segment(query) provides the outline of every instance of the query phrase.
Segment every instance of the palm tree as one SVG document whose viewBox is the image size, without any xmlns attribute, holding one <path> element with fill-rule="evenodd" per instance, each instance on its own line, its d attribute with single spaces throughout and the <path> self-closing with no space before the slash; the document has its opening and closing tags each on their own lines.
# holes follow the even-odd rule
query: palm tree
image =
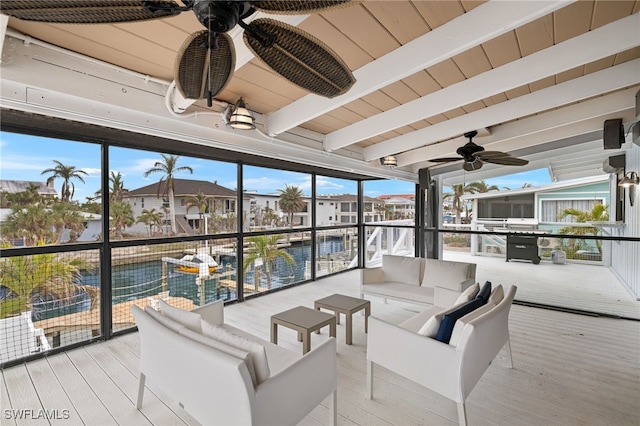
<svg viewBox="0 0 640 426">
<path fill-rule="evenodd" d="M 294 213 L 301 212 L 306 205 L 305 201 L 303 199 L 303 191 L 296 186 L 285 185 L 285 189 L 278 189 L 280 196 L 279 203 L 280 201 L 280 210 L 289 215 L 289 222 L 290 228 L 293 228 L 293 217 Z"/>
<path fill-rule="evenodd" d="M 56 233 L 55 241 L 60 242 L 64 231 L 69 230 L 69 240 L 66 242 L 72 242 L 76 241 L 85 229 L 85 224 L 83 216 L 78 212 L 76 206 L 72 204 L 57 202 L 52 205 L 51 208 L 49 220 L 55 229 Z"/>
<path fill-rule="evenodd" d="M 162 212 L 156 211 L 155 207 L 150 209 L 143 209 L 140 216 L 137 218 L 136 223 L 142 223 L 146 225 L 148 229 L 149 236 L 153 236 L 155 227 L 158 227 L 158 229 L 162 229 L 161 226 L 163 216 L 164 216 Z"/>
<path fill-rule="evenodd" d="M 525 183 L 522 184 L 521 189 L 530 188 L 534 186 L 530 183 L 525 182 Z M 511 190 L 511 188 L 506 186 L 504 186 L 503 189 L 506 190 Z"/>
<path fill-rule="evenodd" d="M 110 209 L 109 213 L 110 219 L 110 228 L 114 229 L 115 238 L 119 239 L 123 238 L 122 230 L 126 227 L 133 225 L 135 222 L 132 206 L 128 203 L 124 202 L 113 202 L 109 204 Z"/>
<path fill-rule="evenodd" d="M 467 193 L 472 194 L 479 193 L 483 193 L 495 190 L 499 190 L 499 188 L 495 185 L 488 186 L 484 180 L 482 181 L 472 182 L 466 185 L 461 184 L 455 185 L 451 185 L 453 192 L 444 194 L 443 199 L 444 200 L 452 197 L 452 206 L 456 214 L 455 223 L 457 224 L 461 223 L 461 211 L 467 211 L 467 218 L 469 217 L 468 212 L 468 206 L 462 202 L 462 196 Z"/>
<path fill-rule="evenodd" d="M 73 197 L 75 190 L 75 184 L 71 181 L 74 179 L 80 180 L 83 184 L 85 182 L 81 174 L 88 175 L 84 170 L 78 169 L 74 166 L 67 166 L 56 160 L 52 160 L 56 165 L 55 167 L 44 170 L 41 174 L 42 175 L 49 173 L 51 174 L 46 183 L 48 183 L 60 177 L 63 181 L 61 189 L 61 199 L 66 202 L 69 202 Z"/>
<path fill-rule="evenodd" d="M 44 204 L 35 204 L 22 207 L 16 206 L 12 208 L 12 212 L 0 226 L 1 233 L 4 238 L 19 239 L 23 239 L 26 245 L 32 246 L 41 241 L 49 243 L 55 239 L 55 234 L 52 230 L 51 214 Z"/>
<path fill-rule="evenodd" d="M 481 181 L 472 182 L 466 185 L 467 192 L 474 194 L 477 193 L 484 193 L 492 191 L 499 191 L 499 187 L 495 185 L 488 186 L 488 184 L 483 180 Z"/>
<path fill-rule="evenodd" d="M 270 226 L 273 225 L 277 225 L 278 222 L 280 218 L 279 218 L 277 214 L 274 210 L 267 206 L 263 209 L 264 214 L 263 216 L 263 220 L 265 224 Z"/>
<path fill-rule="evenodd" d="M 3 202 L 3 208 L 6 204 L 7 207 L 20 206 L 25 206 L 35 204 L 41 202 L 43 197 L 38 193 L 39 186 L 33 183 L 29 183 L 26 189 L 22 191 L 14 193 L 1 193 L 6 202 Z"/>
<path fill-rule="evenodd" d="M 111 171 L 109 179 L 111 186 L 109 193 L 109 200 L 118 202 L 122 201 L 124 193 L 129 190 L 124 188 L 124 183 L 122 173 L 118 172 Z"/>
<path fill-rule="evenodd" d="M 50 253 L 45 253 L 25 256 L 15 256 L 0 260 L 0 276 L 2 276 L 2 285 L 8 290 L 7 294 L 0 302 L 0 319 L 33 309 L 33 301 L 38 298 L 51 299 L 57 299 L 64 303 L 69 301 L 80 292 L 86 292 L 91 296 L 93 306 L 97 292 L 88 291 L 87 286 L 76 285 L 80 275 L 80 270 L 85 266 L 81 260 Z M 10 244 L 2 243 L 2 249 L 12 248 Z M 45 245 L 42 241 L 37 245 Z"/>
<path fill-rule="evenodd" d="M 451 193 L 445 193 L 443 196 L 443 201 L 449 198 L 452 198 L 452 207 L 456 213 L 455 220 L 456 225 L 461 223 L 461 212 L 466 209 L 466 205 L 463 205 L 462 199 L 461 197 L 466 193 L 470 193 L 469 187 L 462 184 L 457 185 L 451 185 L 453 192 Z"/>
<path fill-rule="evenodd" d="M 246 238 L 247 242 L 251 243 L 244 260 L 244 271 L 246 272 L 251 264 L 257 260 L 262 258 L 262 264 L 261 269 L 264 268 L 264 272 L 267 280 L 267 288 L 271 289 L 272 285 L 271 270 L 277 258 L 282 258 L 287 264 L 292 265 L 296 264 L 293 257 L 286 251 L 277 247 L 277 243 L 284 236 L 280 235 L 259 235 Z M 256 290 L 258 290 L 259 280 L 255 280 Z"/>
<path fill-rule="evenodd" d="M 570 216 L 574 218 L 576 223 L 588 223 L 598 221 L 609 221 L 608 206 L 601 204 L 595 204 L 593 208 L 589 211 L 583 211 L 572 208 L 564 209 L 559 215 L 560 220 Z M 594 226 L 566 226 L 557 231 L 561 234 L 569 234 L 583 236 L 590 235 L 599 236 L 601 230 Z M 569 239 L 568 247 L 570 254 L 575 254 L 576 251 L 585 247 L 584 240 Z M 597 249 L 602 257 L 602 244 L 600 240 L 594 240 Z"/>
<path fill-rule="evenodd" d="M 171 226 L 171 230 L 173 234 L 177 233 L 175 218 L 174 182 L 175 173 L 176 174 L 183 171 L 188 171 L 193 174 L 193 169 L 188 166 L 177 166 L 179 156 L 161 154 L 163 160 L 155 163 L 153 167 L 148 170 L 144 173 L 144 177 L 148 177 L 150 174 L 157 173 L 164 173 L 158 184 L 158 196 L 159 198 L 161 193 L 167 195 L 169 200 L 169 211 Z"/>
<path fill-rule="evenodd" d="M 206 220 L 205 215 L 207 209 L 209 205 L 209 201 L 210 197 L 199 191 L 197 195 L 188 197 L 186 201 L 187 209 L 186 208 L 187 213 L 192 207 L 196 207 L 198 209 L 199 217 L 199 230 L 201 234 L 204 234 L 204 221 Z"/>
</svg>

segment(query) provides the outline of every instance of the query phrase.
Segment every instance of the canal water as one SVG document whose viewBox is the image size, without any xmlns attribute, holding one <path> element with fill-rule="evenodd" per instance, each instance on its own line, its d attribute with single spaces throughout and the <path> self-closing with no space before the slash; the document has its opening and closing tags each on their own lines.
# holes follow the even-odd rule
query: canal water
<svg viewBox="0 0 640 426">
<path fill-rule="evenodd" d="M 162 291 L 162 260 L 123 265 L 115 265 L 112 269 L 112 303 L 115 304 L 156 295 Z M 311 259 L 311 246 L 309 241 L 291 243 L 290 247 L 282 248 L 293 258 L 294 263 L 290 265 L 280 256 L 271 267 L 271 289 L 305 280 L 305 267 Z M 90 309 L 90 297 L 85 293 L 79 293 L 72 302 L 63 304 L 54 300 L 42 300 L 34 304 L 33 319 L 40 320 Z M 167 288 L 170 296 L 187 298 L 199 306 L 201 298 L 196 280 L 197 275 L 174 270 L 174 264 L 168 264 Z M 205 304 L 219 299 L 230 300 L 236 298 L 235 292 L 231 289 L 219 286 L 219 278 L 205 280 Z M 319 257 L 326 257 L 344 251 L 344 243 L 342 238 L 327 238 L 319 241 Z M 225 280 L 236 281 L 237 262 L 235 256 L 222 255 L 220 259 L 220 265 L 216 272 L 222 272 Z M 261 279 L 257 286 L 264 291 L 268 288 L 267 278 L 263 268 L 257 274 L 253 265 L 245 272 L 245 283 L 255 285 L 256 276 Z M 82 274 L 79 284 L 100 287 L 100 271 L 88 271 Z"/>
</svg>

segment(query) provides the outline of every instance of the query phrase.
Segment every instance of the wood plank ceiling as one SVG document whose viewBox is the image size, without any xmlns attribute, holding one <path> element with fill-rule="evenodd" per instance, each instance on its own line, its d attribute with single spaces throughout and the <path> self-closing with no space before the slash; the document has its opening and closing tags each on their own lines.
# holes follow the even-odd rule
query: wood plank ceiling
<svg viewBox="0 0 640 426">
<path fill-rule="evenodd" d="M 320 38 L 343 58 L 358 80 L 349 93 L 330 100 L 311 95 L 270 71 L 259 59 L 249 56 L 238 27 L 232 30 L 238 54 L 238 67 L 228 87 L 216 98 L 232 104 L 241 96 L 260 117 L 261 129 L 274 137 L 297 128 L 312 132 L 321 143 L 317 148 L 337 152 L 345 149 L 364 162 L 374 162 L 386 155 L 397 155 L 399 166 L 412 172 L 435 165 L 429 159 L 452 154 L 465 141 L 460 135 L 472 129 L 483 129 L 475 142 L 490 149 L 517 153 L 532 143 L 518 140 L 516 129 L 509 138 L 498 137 L 501 128 L 530 125 L 527 134 L 541 133 L 562 126 L 542 119 L 548 111 L 560 111 L 598 97 L 605 98 L 626 90 L 635 93 L 640 82 L 640 5 L 638 1 L 540 1 L 536 2 L 430 1 L 407 1 L 367 1 L 306 17 L 277 16 Z M 9 20 L 7 28 L 63 48 L 152 77 L 169 81 L 173 80 L 174 59 L 185 37 L 202 27 L 190 11 L 176 17 L 146 22 L 106 25 L 58 25 Z M 600 119 L 616 112 L 628 122 L 636 118 L 630 108 L 618 106 L 583 117 Z M 592 131 L 594 124 L 580 129 L 554 136 L 558 139 Z M 626 63 L 621 75 L 603 73 Z M 200 100 L 186 111 L 207 108 Z M 621 83 L 611 84 L 613 77 Z M 572 95 L 555 95 L 569 91 Z M 539 124 L 532 124 L 537 115 Z"/>
</svg>

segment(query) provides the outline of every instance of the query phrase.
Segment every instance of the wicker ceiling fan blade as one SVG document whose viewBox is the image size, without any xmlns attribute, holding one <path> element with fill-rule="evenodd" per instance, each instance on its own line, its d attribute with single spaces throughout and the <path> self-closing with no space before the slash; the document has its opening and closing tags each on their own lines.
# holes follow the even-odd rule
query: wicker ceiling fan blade
<svg viewBox="0 0 640 426">
<path fill-rule="evenodd" d="M 116 23 L 140 21 L 164 18 L 177 15 L 186 9 L 171 0 L 156 0 L 150 1 L 132 0 L 3 0 L 0 3 L 0 12 L 7 15 L 23 20 L 53 23 L 84 24 Z"/>
<path fill-rule="evenodd" d="M 447 162 L 451 162 L 463 160 L 465 158 L 459 157 L 446 157 L 442 158 L 439 158 L 427 160 L 430 162 L 442 163 Z"/>
<path fill-rule="evenodd" d="M 250 50 L 274 71 L 293 83 L 306 90 L 328 98 L 332 98 L 342 94 L 349 90 L 355 82 L 353 75 L 342 59 L 325 44 L 310 34 L 295 27 L 276 20 L 265 18 L 259 18 L 245 26 L 244 40 Z M 265 40 L 264 34 L 273 38 Z"/>
<path fill-rule="evenodd" d="M 529 161 L 515 157 L 507 156 L 508 157 L 496 158 L 489 158 L 483 159 L 484 162 L 502 165 L 523 166 L 528 164 Z"/>
<path fill-rule="evenodd" d="M 511 155 L 507 153 L 499 151 L 483 151 L 476 153 L 475 156 L 482 159 L 489 158 L 494 158 L 511 157 Z"/>
<path fill-rule="evenodd" d="M 212 41 L 207 30 L 202 30 L 191 34 L 185 41 L 179 51 L 175 61 L 174 71 L 176 86 L 183 96 L 190 99 L 204 99 L 211 90 L 211 96 L 215 96 L 224 89 L 232 77 L 235 67 L 235 51 L 231 37 L 224 33 L 218 33 Z"/>
<path fill-rule="evenodd" d="M 330 9 L 345 6 L 350 4 L 353 0 L 273 0 L 261 1 L 250 1 L 252 7 L 263 12 L 273 14 L 304 14 L 324 11 Z"/>
</svg>

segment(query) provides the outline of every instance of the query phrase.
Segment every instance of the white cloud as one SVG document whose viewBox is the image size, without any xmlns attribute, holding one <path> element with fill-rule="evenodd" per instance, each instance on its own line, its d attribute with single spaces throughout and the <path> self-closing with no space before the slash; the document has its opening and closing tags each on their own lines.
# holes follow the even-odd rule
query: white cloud
<svg viewBox="0 0 640 426">
<path fill-rule="evenodd" d="M 82 170 L 88 174 L 88 177 L 95 178 L 97 177 L 98 179 L 101 175 L 101 169 L 97 168 L 83 168 Z"/>
<path fill-rule="evenodd" d="M 248 178 L 244 179 L 243 185 L 246 190 L 250 191 L 255 190 L 259 192 L 275 192 L 279 188 L 284 188 L 284 182 L 280 179 L 269 177 L 261 177 L 259 178 Z M 231 185 L 235 186 L 235 182 Z"/>
</svg>

